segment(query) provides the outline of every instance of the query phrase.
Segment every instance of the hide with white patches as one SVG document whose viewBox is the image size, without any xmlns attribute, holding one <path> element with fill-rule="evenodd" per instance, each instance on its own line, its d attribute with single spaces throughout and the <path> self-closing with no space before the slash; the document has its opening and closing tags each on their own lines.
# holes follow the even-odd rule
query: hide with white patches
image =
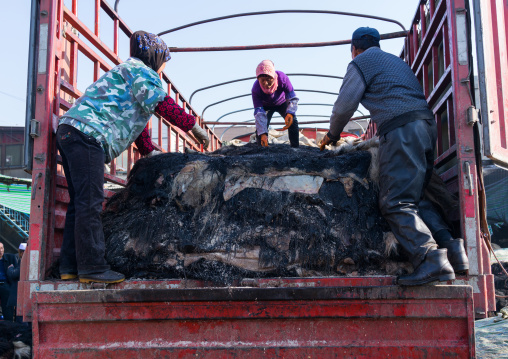
<svg viewBox="0 0 508 359">
<path fill-rule="evenodd" d="M 398 274 L 406 270 L 404 265 L 389 264 L 396 251 L 386 252 L 384 240 L 389 229 L 377 207 L 377 187 L 370 176 L 377 171 L 371 166 L 372 154 L 367 146 L 345 150 L 320 152 L 317 148 L 303 146 L 297 149 L 279 145 L 263 148 L 251 144 L 241 147 L 225 147 L 210 154 L 186 154 L 170 153 L 139 160 L 132 170 L 127 187 L 110 199 L 102 216 L 107 246 L 107 259 L 113 268 L 131 277 L 146 278 L 193 278 L 213 281 L 218 284 L 230 284 L 243 277 L 275 277 L 284 276 Z"/>
</svg>

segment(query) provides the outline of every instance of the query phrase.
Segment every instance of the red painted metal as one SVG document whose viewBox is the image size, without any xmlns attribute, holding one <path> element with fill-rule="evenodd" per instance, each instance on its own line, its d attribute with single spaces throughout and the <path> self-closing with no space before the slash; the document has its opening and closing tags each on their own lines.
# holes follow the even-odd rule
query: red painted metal
<svg viewBox="0 0 508 359">
<path fill-rule="evenodd" d="M 61 225 L 67 203 L 59 201 L 67 197 L 62 195 L 66 189 L 66 184 L 57 186 L 55 173 L 63 174 L 58 159 L 54 135 L 54 117 L 63 114 L 82 93 L 77 88 L 78 66 L 78 53 L 83 55 L 93 62 L 93 69 L 90 83 L 98 79 L 101 70 L 105 72 L 111 69 L 111 62 L 114 66 L 122 61 L 118 56 L 119 28 L 122 36 L 129 36 L 133 33 L 104 0 L 96 0 L 90 3 L 94 12 L 94 28 L 88 28 L 79 18 L 77 0 L 73 0 L 71 10 L 66 7 L 63 0 L 40 0 L 40 36 L 38 40 L 39 56 L 36 82 L 37 92 L 35 103 L 36 120 L 41 124 L 40 136 L 34 139 L 34 162 L 32 171 L 34 186 L 32 197 L 29 256 L 28 255 L 22 270 L 22 280 L 29 282 L 44 279 L 48 268 L 55 261 L 62 239 L 62 231 L 60 226 L 55 227 L 55 221 Z M 170 148 L 170 141 L 164 146 L 163 140 L 166 136 L 180 139 L 187 147 L 202 152 L 202 146 L 190 135 L 173 126 L 164 119 L 158 119 L 158 123 L 163 124 L 168 130 L 164 132 L 163 126 L 152 127 L 152 135 L 162 151 L 184 151 L 183 147 Z M 119 170 L 123 167 L 123 175 L 127 174 L 134 163 L 140 156 L 134 144 L 121 156 L 111 163 L 109 173 L 105 174 L 105 180 L 117 184 L 125 185 L 125 177 L 119 177 Z M 109 48 L 100 38 L 100 9 L 113 20 L 113 49 Z M 168 85 L 168 92 L 187 112 L 197 116 L 196 111 L 191 107 L 164 73 L 161 78 Z M 220 142 L 213 132 L 207 129 L 215 148 L 220 147 Z M 26 303 L 20 303 L 24 313 L 30 311 L 31 304 L 28 296 Z"/>
<path fill-rule="evenodd" d="M 365 286 L 364 282 L 362 286 L 327 286 L 248 288 L 194 288 L 118 290 L 40 291 L 35 294 L 34 341 L 35 357 L 78 358 L 134 357 L 143 358 L 200 356 L 205 357 L 309 357 L 328 358 L 350 356 L 412 358 L 450 357 L 473 358 L 475 354 L 471 286 L 428 286 L 406 289 L 395 286 Z"/>
<path fill-rule="evenodd" d="M 504 167 L 508 167 L 508 2 L 491 0 L 484 1 L 474 0 L 475 21 L 485 24 L 476 30 L 479 78 L 482 116 L 484 129 L 484 145 L 485 155 Z"/>
<path fill-rule="evenodd" d="M 470 267 L 467 279 L 457 279 L 456 283 L 463 284 L 468 283 L 473 286 L 475 298 L 475 312 L 477 317 L 486 317 L 490 311 L 495 311 L 495 300 L 493 288 L 493 277 L 490 270 L 489 254 L 485 243 L 480 234 L 477 168 L 474 140 L 473 127 L 468 123 L 467 110 L 473 105 L 469 87 L 470 63 L 466 40 L 472 35 L 467 32 L 466 22 L 467 17 L 465 0 L 442 0 L 438 2 L 421 0 L 421 5 L 432 4 L 430 7 L 420 6 L 415 15 L 411 32 L 407 38 L 401 55 L 411 67 L 422 85 L 429 104 L 434 113 L 438 129 L 437 156 L 434 164 L 451 191 L 457 194 L 460 201 L 461 227 L 462 236 L 466 241 Z M 376 133 L 372 122 L 367 131 L 367 137 L 371 137 Z"/>
<path fill-rule="evenodd" d="M 35 357 L 74 358 L 131 357 L 289 357 L 397 357 L 401 358 L 458 357 L 474 357 L 473 316 L 482 316 L 493 308 L 493 284 L 485 245 L 479 240 L 478 203 L 475 185 L 469 190 L 467 183 L 476 183 L 476 174 L 471 130 L 465 121 L 464 108 L 470 104 L 467 89 L 460 81 L 468 75 L 468 66 L 458 63 L 456 12 L 464 5 L 464 0 L 444 0 L 430 7 L 432 14 L 424 24 L 419 24 L 421 11 L 426 11 L 427 7 L 419 7 L 412 28 L 423 32 L 408 35 L 403 54 L 421 80 L 441 128 L 437 167 L 445 169 L 441 176 L 460 196 L 463 220 L 462 227 L 473 269 L 468 275 L 455 281 L 453 286 L 428 286 L 406 289 L 396 286 L 394 277 L 352 277 L 245 279 L 228 288 L 214 288 L 212 283 L 186 280 L 128 281 L 100 290 L 88 290 L 82 283 L 47 280 L 46 272 L 59 255 L 68 197 L 53 134 L 53 117 L 68 109 L 80 94 L 77 88 L 77 57 L 80 52 L 94 63 L 94 77 L 118 63 L 119 29 L 126 35 L 133 33 L 104 0 L 90 2 L 113 20 L 114 31 L 113 51 L 100 40 L 97 14 L 93 30 L 79 21 L 77 0 L 72 0 L 72 10 L 66 9 L 62 0 L 40 0 L 41 35 L 40 44 L 39 60 L 47 63 L 37 71 L 36 119 L 41 122 L 41 136 L 34 140 L 33 183 L 29 249 L 23 258 L 18 300 L 19 313 L 33 322 L 33 344 Z M 149 125 L 158 148 L 168 151 L 183 151 L 184 146 L 200 150 L 194 138 L 176 129 L 159 117 Z M 119 174 L 128 172 L 139 155 L 132 145 L 125 160 L 120 157 L 112 164 L 104 179 L 115 184 L 126 184 Z M 167 76 L 162 74 L 170 95 L 189 113 L 196 113 Z M 198 118 L 211 137 L 211 150 L 220 148 L 220 141 L 206 125 Z M 469 162 L 472 181 L 467 176 L 465 162 Z M 442 63 L 444 68 L 436 72 L 435 67 Z M 447 165 L 456 159 L 458 165 Z"/>
</svg>

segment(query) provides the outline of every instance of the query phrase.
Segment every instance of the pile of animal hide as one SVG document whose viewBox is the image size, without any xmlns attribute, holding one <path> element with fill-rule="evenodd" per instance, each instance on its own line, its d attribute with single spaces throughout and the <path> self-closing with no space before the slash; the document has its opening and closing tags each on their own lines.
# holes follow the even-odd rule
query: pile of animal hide
<svg viewBox="0 0 508 359">
<path fill-rule="evenodd" d="M 30 323 L 26 324 L 2 320 L 4 321 L 0 321 L 0 358 L 6 358 L 27 359 L 31 357 L 32 339 L 32 331 Z"/>
<path fill-rule="evenodd" d="M 107 258 L 112 267 L 132 278 L 191 278 L 211 281 L 219 285 L 229 285 L 242 278 L 313 276 L 378 275 L 386 274 L 397 275 L 407 272 L 410 267 L 395 246 L 396 242 L 378 208 L 377 169 L 377 142 L 367 141 L 355 146 L 343 146 L 335 151 L 320 151 L 316 148 L 303 146 L 295 150 L 286 145 L 275 145 L 265 148 L 250 144 L 241 147 L 227 146 L 209 154 L 195 153 L 168 153 L 139 160 L 131 171 L 127 187 L 108 201 L 103 216 Z"/>
</svg>

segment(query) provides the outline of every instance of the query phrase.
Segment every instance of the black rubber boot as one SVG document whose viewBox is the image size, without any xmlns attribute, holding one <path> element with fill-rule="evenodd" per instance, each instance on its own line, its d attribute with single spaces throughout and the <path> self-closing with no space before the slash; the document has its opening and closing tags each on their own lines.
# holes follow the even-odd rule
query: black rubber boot
<svg viewBox="0 0 508 359">
<path fill-rule="evenodd" d="M 464 240 L 461 238 L 453 239 L 451 235 L 448 231 L 441 230 L 434 235 L 434 237 L 440 249 L 441 248 L 447 248 L 447 253 L 448 259 L 453 268 L 456 273 L 464 272 L 469 269 L 469 264 L 467 256 L 465 251 L 464 244 Z"/>
<path fill-rule="evenodd" d="M 409 286 L 420 285 L 439 280 L 440 281 L 446 281 L 455 279 L 454 271 L 447 258 L 447 249 L 435 249 L 428 252 L 423 262 L 417 267 L 413 273 L 398 277 L 398 284 L 404 286 Z"/>
<path fill-rule="evenodd" d="M 446 248 L 448 255 L 448 259 L 453 268 L 456 273 L 466 272 L 469 268 L 469 262 L 465 251 L 463 238 L 456 238 L 458 239 L 453 239 L 449 241 L 443 242 L 438 244 L 440 248 Z"/>
<path fill-rule="evenodd" d="M 117 283 L 121 282 L 126 278 L 123 274 L 110 270 L 105 271 L 107 272 L 93 274 L 79 275 L 79 281 L 83 283 L 89 283 L 93 282 L 100 283 Z"/>
</svg>

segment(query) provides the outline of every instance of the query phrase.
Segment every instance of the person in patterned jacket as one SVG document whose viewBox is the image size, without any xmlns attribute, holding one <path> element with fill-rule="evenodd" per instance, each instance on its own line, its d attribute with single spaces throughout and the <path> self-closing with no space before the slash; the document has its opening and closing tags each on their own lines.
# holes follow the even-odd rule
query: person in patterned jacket
<svg viewBox="0 0 508 359">
<path fill-rule="evenodd" d="M 446 226 L 439 223 L 442 219 L 435 209 L 422 200 L 425 189 L 432 175 L 437 134 L 437 128 L 433 113 L 429 108 L 421 86 L 410 67 L 401 59 L 380 49 L 380 36 L 378 30 L 368 27 L 360 27 L 353 33 L 351 46 L 352 60 L 347 69 L 339 95 L 334 105 L 330 119 L 330 130 L 321 142 L 321 151 L 327 145 L 340 139 L 340 134 L 358 107 L 360 103 L 370 111 L 372 122 L 377 125 L 377 134 L 379 138 L 378 160 L 379 164 L 379 202 L 380 210 L 398 241 L 408 254 L 415 272 L 398 277 L 398 285 L 420 285 L 438 280 L 443 281 L 456 279 L 454 272 L 468 271 L 469 266 L 462 239 L 453 239 Z"/>
<path fill-rule="evenodd" d="M 188 114 L 167 95 L 159 76 L 171 56 L 166 44 L 156 35 L 142 31 L 136 31 L 130 38 L 130 58 L 106 73 L 88 88 L 85 92 L 65 114 L 60 117 L 57 133 L 57 147 L 62 157 L 62 162 L 70 197 L 67 212 L 60 258 L 60 277 L 65 280 L 79 277 L 80 282 L 118 283 L 124 280 L 124 275 L 111 270 L 105 258 L 105 246 L 104 235 L 100 216 L 103 202 L 104 165 L 119 155 L 135 141 L 142 155 L 153 153 L 154 149 L 145 126 L 155 112 L 184 131 L 191 131 L 196 138 L 206 149 L 209 143 L 207 133 L 196 123 L 196 119 Z"/>
<path fill-rule="evenodd" d="M 280 71 L 276 71 L 272 60 L 264 60 L 256 67 L 256 75 L 257 79 L 252 88 L 252 98 L 253 102 L 256 127 L 256 138 L 258 145 L 268 146 L 268 128 L 273 114 L 277 111 L 285 120 L 285 126 L 282 130 L 288 130 L 288 135 L 291 147 L 299 147 L 299 133 L 298 122 L 296 118 L 297 105 L 299 100 L 296 96 L 292 85 L 287 75 Z"/>
</svg>

